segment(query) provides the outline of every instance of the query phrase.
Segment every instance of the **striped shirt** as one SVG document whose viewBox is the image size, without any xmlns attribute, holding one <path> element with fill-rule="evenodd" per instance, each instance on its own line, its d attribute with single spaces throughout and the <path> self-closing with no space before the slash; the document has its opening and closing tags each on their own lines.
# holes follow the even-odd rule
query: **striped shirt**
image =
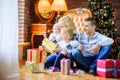
<svg viewBox="0 0 120 80">
<path fill-rule="evenodd" d="M 95 55 L 99 53 L 95 53 L 92 51 L 92 47 L 96 44 L 100 44 L 101 46 L 110 45 L 115 41 L 113 39 L 103 35 L 97 32 L 96 32 L 94 36 L 92 38 L 88 39 L 87 35 L 84 33 L 77 35 L 76 38 L 80 43 L 81 44 L 84 46 L 84 50 L 82 52 L 83 55 L 87 57 L 95 56 Z"/>
</svg>

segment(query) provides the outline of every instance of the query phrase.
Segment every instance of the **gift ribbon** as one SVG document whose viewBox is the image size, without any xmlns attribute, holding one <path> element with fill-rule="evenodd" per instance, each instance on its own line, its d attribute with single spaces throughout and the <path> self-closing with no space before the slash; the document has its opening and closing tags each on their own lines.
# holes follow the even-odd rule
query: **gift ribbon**
<svg viewBox="0 0 120 80">
<path fill-rule="evenodd" d="M 106 68 L 102 69 L 104 68 L 97 68 L 97 71 L 106 72 L 114 70 L 113 68 L 109 68 L 105 69 Z"/>
<path fill-rule="evenodd" d="M 118 72 L 120 72 L 120 69 L 117 69 Z"/>
<path fill-rule="evenodd" d="M 62 64 L 61 68 L 62 74 L 65 74 L 65 70 L 64 65 L 65 67 L 65 60 L 67 59 L 63 58 L 61 61 L 61 66 Z"/>
<path fill-rule="evenodd" d="M 40 50 L 40 63 L 42 60 L 42 50 Z"/>
<path fill-rule="evenodd" d="M 32 62 L 32 50 L 30 50 L 30 62 Z"/>
<path fill-rule="evenodd" d="M 120 72 L 120 68 L 118 69 L 116 69 L 116 60 L 113 60 L 114 64 L 114 70 L 113 75 L 116 79 L 118 76 L 117 75 L 117 71 Z"/>
<path fill-rule="evenodd" d="M 116 79 L 117 76 L 117 72 L 116 65 L 116 60 L 113 60 L 114 64 L 114 70 L 113 75 Z"/>
<path fill-rule="evenodd" d="M 30 62 L 33 62 L 33 52 L 31 51 L 36 50 L 40 49 L 38 48 L 32 48 L 34 49 L 30 49 Z"/>
</svg>

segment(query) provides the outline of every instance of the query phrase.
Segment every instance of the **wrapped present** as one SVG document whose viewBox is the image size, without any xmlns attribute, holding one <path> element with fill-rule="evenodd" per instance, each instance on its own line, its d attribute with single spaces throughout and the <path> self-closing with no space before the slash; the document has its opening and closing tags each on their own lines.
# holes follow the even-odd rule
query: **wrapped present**
<svg viewBox="0 0 120 80">
<path fill-rule="evenodd" d="M 25 70 L 28 72 L 33 72 L 31 73 L 40 72 L 44 72 L 44 63 L 35 63 L 27 61 L 25 64 Z"/>
<path fill-rule="evenodd" d="M 42 40 L 42 45 L 51 53 L 53 53 L 53 50 L 54 52 L 57 46 L 56 44 L 47 38 L 44 38 L 43 42 Z"/>
<path fill-rule="evenodd" d="M 61 73 L 64 75 L 69 75 L 70 67 L 70 60 L 68 59 L 63 58 L 60 63 L 61 63 Z"/>
<path fill-rule="evenodd" d="M 40 56 L 41 54 L 43 54 L 39 52 L 39 49 L 28 49 L 27 52 L 27 61 L 35 63 L 39 63 L 40 61 Z M 39 55 L 39 54 L 40 54 L 40 55 Z"/>
<path fill-rule="evenodd" d="M 108 77 L 106 78 L 111 77 L 120 77 L 120 60 L 104 59 L 100 59 L 102 60 L 97 60 L 97 75 L 101 77 Z"/>
<path fill-rule="evenodd" d="M 39 50 L 39 48 L 34 48 L 32 49 L 28 49 L 27 52 L 27 61 L 35 63 L 45 62 L 47 56 L 47 52 L 42 50 Z"/>
<path fill-rule="evenodd" d="M 112 60 L 108 60 L 107 58 L 107 60 L 105 59 L 103 60 L 97 60 L 97 75 L 101 77 L 112 77 L 113 76 L 112 73 L 113 75 L 113 71 L 114 69 L 113 70 L 114 66 L 114 62 Z"/>
</svg>

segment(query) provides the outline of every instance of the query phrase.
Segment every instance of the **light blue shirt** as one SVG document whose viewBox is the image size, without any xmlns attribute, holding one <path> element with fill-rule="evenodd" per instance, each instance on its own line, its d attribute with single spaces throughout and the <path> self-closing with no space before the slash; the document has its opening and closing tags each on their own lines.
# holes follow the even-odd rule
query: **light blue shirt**
<svg viewBox="0 0 120 80">
<path fill-rule="evenodd" d="M 79 44 L 80 43 L 76 40 L 72 40 L 66 43 L 66 42 L 62 40 L 57 43 L 62 49 L 63 50 L 67 50 L 67 52 L 71 52 L 75 49 L 78 48 Z"/>
<path fill-rule="evenodd" d="M 60 41 L 60 35 L 59 34 L 51 33 L 49 37 L 50 40 L 54 40 L 52 41 L 56 43 Z"/>
<path fill-rule="evenodd" d="M 77 38 L 81 45 L 82 44 L 84 46 L 84 50 L 82 52 L 83 55 L 87 57 L 95 56 L 97 53 L 93 53 L 92 48 L 95 44 L 100 44 L 101 46 L 110 45 L 114 42 L 113 39 L 103 35 L 97 32 L 96 32 L 94 36 L 92 38 L 88 39 L 88 35 L 87 37 L 86 33 L 83 33 L 75 37 L 79 37 Z"/>
</svg>

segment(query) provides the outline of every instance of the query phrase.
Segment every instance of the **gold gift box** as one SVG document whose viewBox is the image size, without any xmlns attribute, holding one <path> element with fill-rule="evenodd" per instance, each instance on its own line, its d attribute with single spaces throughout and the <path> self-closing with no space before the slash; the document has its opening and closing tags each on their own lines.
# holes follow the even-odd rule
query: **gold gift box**
<svg viewBox="0 0 120 80">
<path fill-rule="evenodd" d="M 46 61 L 47 53 L 44 49 L 40 50 L 39 48 L 35 49 L 28 49 L 27 52 L 27 61 L 35 63 L 39 63 L 44 62 Z"/>
<path fill-rule="evenodd" d="M 45 71 L 44 68 L 44 63 L 36 63 L 28 62 L 28 60 L 25 64 L 25 70 L 28 72 L 36 73 L 37 72 L 44 72 Z"/>
<path fill-rule="evenodd" d="M 42 40 L 42 45 L 49 51 L 47 52 L 53 53 L 57 47 L 57 45 L 53 42 L 47 38 L 44 38 L 43 42 Z"/>
<path fill-rule="evenodd" d="M 40 61 L 40 54 L 39 56 L 40 52 L 41 51 L 34 49 L 28 49 L 27 52 L 27 61 L 29 61 L 35 63 L 39 63 Z"/>
</svg>

